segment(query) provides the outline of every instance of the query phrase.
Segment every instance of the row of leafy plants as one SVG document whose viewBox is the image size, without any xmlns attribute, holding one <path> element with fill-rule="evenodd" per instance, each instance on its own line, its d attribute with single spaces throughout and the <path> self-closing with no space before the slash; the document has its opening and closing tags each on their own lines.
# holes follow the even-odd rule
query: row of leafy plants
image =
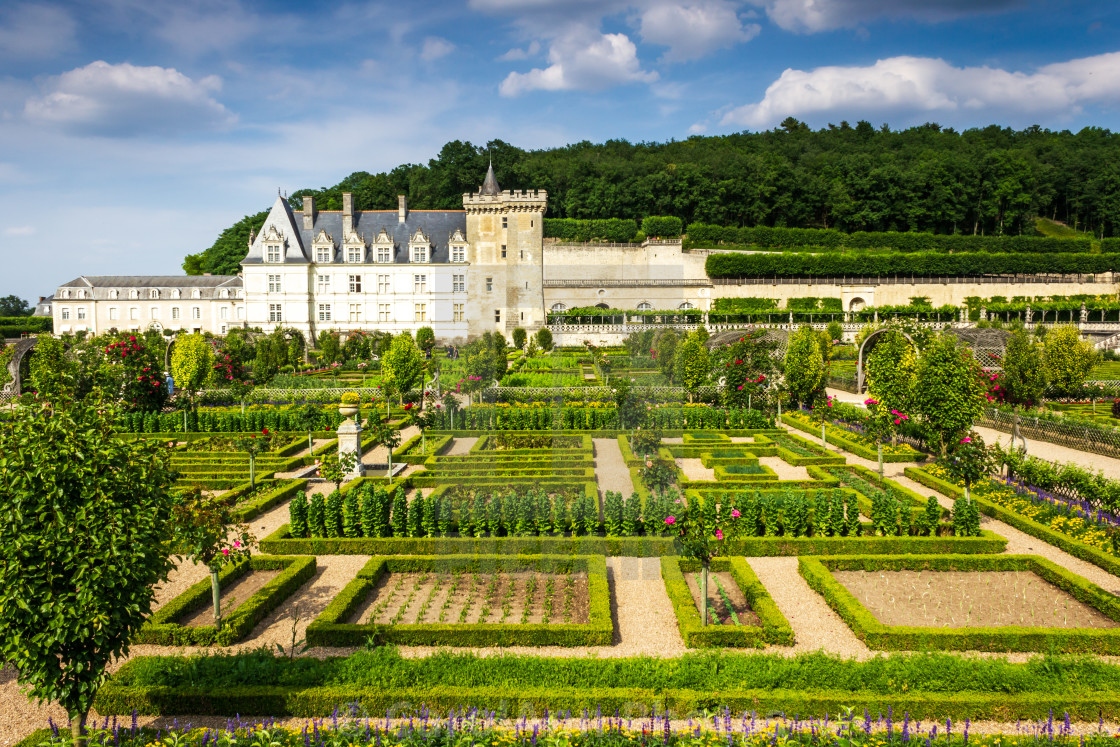
<svg viewBox="0 0 1120 747">
<path fill-rule="evenodd" d="M 723 253 L 710 255 L 706 260 L 706 273 L 713 278 L 817 277 L 854 276 L 976 276 L 1013 274 L 1099 274 L 1120 269 L 1120 254 L 1033 253 L 1029 254 L 976 252 L 955 254 L 935 252 L 900 253 L 812 253 L 783 252 L 779 253 Z"/>
</svg>

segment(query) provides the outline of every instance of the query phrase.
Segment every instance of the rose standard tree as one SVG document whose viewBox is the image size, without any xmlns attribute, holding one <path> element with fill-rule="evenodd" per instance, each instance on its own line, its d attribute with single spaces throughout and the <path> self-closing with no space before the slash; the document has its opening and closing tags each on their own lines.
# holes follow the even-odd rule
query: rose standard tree
<svg viewBox="0 0 1120 747">
<path fill-rule="evenodd" d="M 679 555 L 699 561 L 702 569 L 700 588 L 702 625 L 708 625 L 708 578 L 712 559 L 725 553 L 726 543 L 737 534 L 740 515 L 738 510 L 722 506 L 713 506 L 706 512 L 701 506 L 683 505 L 680 509 L 664 519 L 671 532 L 676 532 L 675 543 Z"/>
<path fill-rule="evenodd" d="M 130 641 L 151 611 L 156 583 L 166 580 L 171 567 L 172 544 L 168 528 L 172 513 L 170 455 L 153 441 L 122 441 L 114 431 L 116 413 L 110 404 L 69 400 L 64 404 L 35 403 L 16 409 L 7 428 L 0 430 L 0 659 L 14 664 L 18 680 L 33 700 L 58 702 L 68 713 L 75 742 L 80 742 L 87 716 L 112 660 L 127 655 Z"/>
</svg>

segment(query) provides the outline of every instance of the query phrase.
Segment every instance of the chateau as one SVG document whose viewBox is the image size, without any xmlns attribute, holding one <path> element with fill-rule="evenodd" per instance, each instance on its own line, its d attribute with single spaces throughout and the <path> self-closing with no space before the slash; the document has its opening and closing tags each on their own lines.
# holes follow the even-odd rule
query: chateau
<svg viewBox="0 0 1120 747">
<path fill-rule="evenodd" d="M 55 332 L 164 329 L 225 334 L 231 326 L 296 328 L 310 337 L 328 329 L 401 331 L 430 326 L 441 343 L 462 343 L 493 329 L 508 335 L 519 326 L 531 332 L 546 324 L 548 313 L 589 306 L 630 310 L 710 310 L 714 299 L 724 297 L 766 297 L 779 301 L 804 297 L 840 298 L 845 313 L 869 306 L 907 304 L 911 297 L 927 297 L 933 305 L 962 305 L 967 297 L 1098 294 L 1116 292 L 1117 282 L 1112 273 L 1086 278 L 932 278 L 874 277 L 831 279 L 760 278 L 712 280 L 705 271 L 706 256 L 721 249 L 684 251 L 680 239 L 647 241 L 642 244 L 568 244 L 542 238 L 547 192 L 501 190 L 491 166 L 477 192 L 463 194 L 463 210 L 410 210 L 403 195 L 396 211 L 354 211 L 352 194 L 343 193 L 342 211 L 317 210 L 312 197 L 305 197 L 299 213 L 278 195 L 264 223 L 252 237 L 239 276 L 83 276 L 59 287 L 50 302 Z M 554 332 L 577 344 L 590 335 L 603 340 L 604 329 L 556 324 Z M 614 337 L 629 331 L 620 327 Z"/>
</svg>

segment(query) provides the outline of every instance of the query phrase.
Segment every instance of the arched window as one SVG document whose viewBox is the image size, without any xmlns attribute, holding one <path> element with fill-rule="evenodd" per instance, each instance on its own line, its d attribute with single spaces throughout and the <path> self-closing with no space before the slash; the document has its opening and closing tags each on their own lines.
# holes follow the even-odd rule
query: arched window
<svg viewBox="0 0 1120 747">
<path fill-rule="evenodd" d="M 137 299 L 139 295 L 138 290 L 136 289 L 130 289 L 129 294 L 129 298 L 132 299 Z"/>
<path fill-rule="evenodd" d="M 686 302 L 681 303 L 678 307 L 678 309 L 683 311 L 692 310 L 696 307 L 690 302 Z"/>
<path fill-rule="evenodd" d="M 551 306 L 550 311 L 560 313 L 567 311 L 567 306 L 563 303 L 556 303 Z"/>
<path fill-rule="evenodd" d="M 149 294 L 149 299 L 157 299 L 160 297 L 160 293 L 158 289 L 150 289 Z"/>
<path fill-rule="evenodd" d="M 642 311 L 649 311 L 653 310 L 652 304 L 648 302 L 642 302 L 637 305 L 637 310 Z"/>
</svg>

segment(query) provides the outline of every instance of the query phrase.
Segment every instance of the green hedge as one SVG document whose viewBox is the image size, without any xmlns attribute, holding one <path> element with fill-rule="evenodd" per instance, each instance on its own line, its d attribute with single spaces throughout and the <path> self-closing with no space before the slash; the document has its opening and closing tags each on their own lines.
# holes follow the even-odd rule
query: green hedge
<svg viewBox="0 0 1120 747">
<path fill-rule="evenodd" d="M 1120 559 L 1096 548 L 1080 542 L 1047 526 L 976 495 L 970 495 L 971 499 L 981 513 L 1006 523 L 1015 528 L 1052 545 L 1080 559 L 1093 564 L 1116 576 L 1120 576 Z M 962 497 L 964 493 L 963 488 L 943 481 L 920 468 L 909 467 L 904 470 L 905 475 L 918 482 L 953 498 Z"/>
<path fill-rule="evenodd" d="M 1093 653 L 1112 656 L 1120 652 L 1120 628 L 1102 629 L 1009 626 L 996 628 L 969 627 L 963 628 L 891 626 L 880 623 L 832 574 L 831 570 L 913 570 L 989 572 L 994 571 L 1030 571 L 1114 620 L 1120 621 L 1120 600 L 1098 586 L 1039 556 L 1018 555 L 897 555 L 893 556 L 835 556 L 831 557 L 803 556 L 799 558 L 799 571 L 813 589 L 820 593 L 860 639 L 874 650 L 964 650 L 1008 652 Z"/>
<path fill-rule="evenodd" d="M 422 451 L 424 438 L 418 433 L 394 450 L 392 456 L 394 463 L 401 463 L 417 465 L 423 464 L 432 456 L 442 454 L 450 445 L 453 437 L 446 435 L 427 435 L 427 452 Z"/>
<path fill-rule="evenodd" d="M 609 645 L 614 637 L 605 559 L 601 556 L 579 555 L 564 556 L 436 555 L 374 557 L 307 628 L 306 641 L 311 646 L 360 646 L 370 639 L 378 642 L 411 645 L 506 646 L 519 645 L 536 646 L 549 645 L 564 646 Z M 372 624 L 350 624 L 342 622 L 352 616 L 382 576 L 391 572 L 440 571 L 515 571 L 524 569 L 563 573 L 581 571 L 588 573 L 589 622 L 584 624 L 530 624 L 508 623 L 452 624 L 431 623 L 386 625 Z"/>
<path fill-rule="evenodd" d="M 716 481 L 722 482 L 745 483 L 766 483 L 778 481 L 778 476 L 771 467 L 760 465 L 756 462 L 752 464 L 729 465 L 719 464 L 714 467 L 714 474 Z"/>
<path fill-rule="evenodd" d="M 676 553 L 672 538 L 655 536 L 608 537 L 602 536 L 473 537 L 387 538 L 291 538 L 289 525 L 285 524 L 259 542 L 261 551 L 276 555 L 503 555 L 600 555 L 616 557 L 659 557 Z"/>
<path fill-rule="evenodd" d="M 304 479 L 280 480 L 264 480 L 258 481 L 258 485 L 278 482 L 283 483 L 274 490 L 269 491 L 247 502 L 236 505 L 231 513 L 231 520 L 238 522 L 247 522 L 264 513 L 295 495 L 299 491 L 305 489 L 308 481 Z"/>
<path fill-rule="evenodd" d="M 878 450 L 863 444 L 850 437 L 845 430 L 826 423 L 826 441 L 865 459 L 878 461 Z M 895 453 L 888 453 L 888 448 L 884 446 L 883 463 L 913 462 L 926 460 L 927 455 L 904 444 L 889 448 L 895 449 Z M 819 436 L 820 428 L 818 423 L 814 423 L 798 413 L 786 413 L 781 416 L 783 422 L 797 429 Z"/>
<path fill-rule="evenodd" d="M 838 250 L 849 249 L 888 249 L 901 252 L 955 252 L 1034 253 L 1085 253 L 1091 251 L 1092 245 L 1088 239 L 1069 239 L 1028 236 L 983 236 L 959 234 L 933 234 L 917 232 L 856 232 L 849 234 L 829 229 L 774 228 L 764 226 L 752 227 L 732 227 L 693 223 L 686 227 L 690 246 L 716 246 L 722 244 L 752 245 L 758 247 L 780 249 L 807 247 Z M 1107 252 L 1120 250 L 1120 239 L 1105 239 L 1101 245 L 1101 251 Z"/>
<path fill-rule="evenodd" d="M 870 523 L 863 523 L 864 534 L 857 537 L 738 537 L 725 543 L 728 554 L 751 557 L 867 555 L 926 554 L 991 554 L 1005 552 L 1007 539 L 987 530 L 981 530 L 981 537 L 927 536 L 870 536 L 866 533 L 874 526 Z"/>
<path fill-rule="evenodd" d="M 998 274 L 1098 274 L 1120 269 L 1120 254 L 1057 253 L 1042 254 L 989 253 L 985 252 L 950 254 L 931 252 L 909 253 L 831 253 L 821 254 L 783 252 L 748 254 L 730 253 L 710 254 L 705 261 L 708 277 L 765 277 L 904 276 L 978 276 Z"/>
<path fill-rule="evenodd" d="M 641 229 L 645 236 L 651 238 L 676 238 L 681 236 L 683 229 L 683 223 L 680 218 L 671 216 L 648 216 L 642 220 Z"/>
<path fill-rule="evenodd" d="M 839 465 L 846 464 L 847 460 L 844 456 L 833 453 L 813 442 L 791 433 L 784 433 L 779 436 L 775 436 L 774 441 L 776 448 L 776 455 L 788 463 L 795 466 L 822 465 Z M 812 452 L 815 455 L 809 456 L 800 455 L 781 443 L 787 439 L 794 444 Z M 783 414 L 783 420 L 787 417 Z"/>
<path fill-rule="evenodd" d="M 697 606 L 683 574 L 700 570 L 699 562 L 674 556 L 662 557 L 661 569 L 667 593 L 673 606 L 681 635 L 687 647 L 762 647 L 766 645 L 793 645 L 794 637 L 792 628 L 760 581 L 742 557 L 713 559 L 711 566 L 713 572 L 728 571 L 746 599 L 751 609 L 760 618 L 761 626 L 747 625 L 730 626 L 702 625 Z"/>
<path fill-rule="evenodd" d="M 228 613 L 223 612 L 221 631 L 212 625 L 185 627 L 174 621 L 212 603 L 212 585 L 209 577 L 193 585 L 155 612 L 137 633 L 134 642 L 139 643 L 174 646 L 191 645 L 229 645 L 249 635 L 256 624 L 278 607 L 315 573 L 316 566 L 315 557 L 279 557 L 256 555 L 245 561 L 227 566 L 218 574 L 223 587 L 252 570 L 281 570 L 280 574 Z"/>
<path fill-rule="evenodd" d="M 562 219 L 546 218 L 543 222 L 543 237 L 548 238 L 557 238 L 567 241 L 584 243 L 598 240 L 619 243 L 630 242 L 638 232 L 638 226 L 636 220 L 616 218 L 585 220 L 566 218 Z"/>
</svg>

